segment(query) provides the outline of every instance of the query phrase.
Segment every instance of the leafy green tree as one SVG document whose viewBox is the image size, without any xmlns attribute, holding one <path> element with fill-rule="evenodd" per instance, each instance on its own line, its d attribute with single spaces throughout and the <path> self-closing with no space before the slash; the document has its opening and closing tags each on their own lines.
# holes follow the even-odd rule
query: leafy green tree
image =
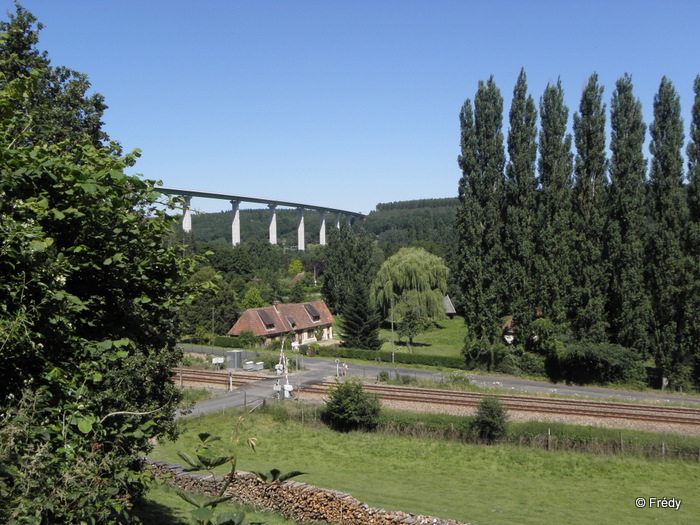
<svg viewBox="0 0 700 525">
<path fill-rule="evenodd" d="M 695 359 L 694 381 L 700 385 L 700 74 L 695 78 L 694 85 L 695 98 L 692 110 L 692 118 L 690 130 L 690 139 L 687 147 L 688 169 L 688 186 L 687 195 L 689 214 L 689 222 L 686 231 L 686 254 L 689 267 L 688 272 L 689 277 L 685 292 L 684 309 L 685 319 L 684 323 L 685 329 L 684 341 L 690 346 L 690 351 Z"/>
<path fill-rule="evenodd" d="M 67 155 L 60 145 L 16 146 L 24 141 L 0 145 L 0 224 L 3 231 L 0 237 L 0 334 L 0 349 L 2 421 L 0 425 L 0 474 L 4 497 L 0 515 L 33 516 L 46 523 L 92 521 L 115 523 L 123 518 L 129 499 L 138 495 L 144 484 L 138 459 L 150 450 L 149 439 L 174 433 L 173 415 L 180 395 L 170 380 L 170 371 L 180 358 L 176 348 L 176 312 L 186 294 L 181 281 L 188 262 L 181 259 L 179 248 L 162 249 L 161 240 L 171 223 L 160 208 L 151 182 L 124 175 L 123 168 L 131 163 L 83 141 Z M 51 490 L 42 482 L 51 479 Z M 22 417 L 23 425 L 12 423 Z"/>
<path fill-rule="evenodd" d="M 246 310 L 248 309 L 265 307 L 267 305 L 263 299 L 258 286 L 254 285 L 249 287 L 246 291 L 244 296 L 240 304 L 242 309 Z"/>
<path fill-rule="evenodd" d="M 539 144 L 540 153 L 538 163 L 540 188 L 538 202 L 538 212 L 535 260 L 538 280 L 537 285 L 539 307 L 545 315 L 558 324 L 566 321 L 569 294 L 571 290 L 571 231 L 572 177 L 573 156 L 571 152 L 571 135 L 566 133 L 568 109 L 564 102 L 564 95 L 560 79 L 556 85 L 548 85 L 540 101 L 540 111 L 541 125 Z"/>
<path fill-rule="evenodd" d="M 507 259 L 505 271 L 509 285 L 507 295 L 509 303 L 508 310 L 513 315 L 515 331 L 520 333 L 531 321 L 536 311 L 535 292 L 535 274 L 534 261 L 536 218 L 536 180 L 535 165 L 537 150 L 536 107 L 532 98 L 527 92 L 526 72 L 522 68 L 515 87 L 509 117 L 510 126 L 507 140 L 509 159 L 506 169 L 504 225 L 504 248 Z"/>
<path fill-rule="evenodd" d="M 573 192 L 574 205 L 572 223 L 575 249 L 572 250 L 572 302 L 571 323 L 576 338 L 581 341 L 602 342 L 607 340 L 607 325 L 605 312 L 607 285 L 607 266 L 603 258 L 603 240 L 606 217 L 605 200 L 607 161 L 605 150 L 605 106 L 602 102 L 603 87 L 598 84 L 598 75 L 593 73 L 582 93 L 579 111 L 574 116 L 573 128 L 577 153 L 575 160 L 575 182 Z"/>
<path fill-rule="evenodd" d="M 687 380 L 689 374 L 687 348 L 683 340 L 683 322 L 682 299 L 688 276 L 684 259 L 683 238 L 688 219 L 688 210 L 684 194 L 682 149 L 684 137 L 679 98 L 671 82 L 664 76 L 654 100 L 654 120 L 650 128 L 651 139 L 650 150 L 652 157 L 650 176 L 650 209 L 653 226 L 648 238 L 646 277 L 650 292 L 653 315 L 651 326 L 651 335 L 654 347 L 656 364 L 672 385 L 681 387 Z"/>
<path fill-rule="evenodd" d="M 212 319 L 214 335 L 222 335 L 228 332 L 237 319 L 239 309 L 235 292 L 219 273 L 210 266 L 203 266 L 189 279 L 188 284 L 192 289 L 192 301 L 180 310 L 180 320 L 182 333 L 190 335 L 198 332 L 209 334 L 207 341 L 211 340 L 212 330 Z"/>
<path fill-rule="evenodd" d="M 498 337 L 497 330 L 498 321 L 503 313 L 503 298 L 507 287 L 498 262 L 503 259 L 503 248 L 501 240 L 503 225 L 501 220 L 502 216 L 505 157 L 502 129 L 503 98 L 491 77 L 486 83 L 480 81 L 475 100 L 473 118 L 470 99 L 465 102 L 460 113 L 461 141 L 461 155 L 457 158 L 462 174 L 459 185 L 460 206 L 457 213 L 455 228 L 458 238 L 455 278 L 462 293 L 459 309 L 464 312 L 466 323 L 477 336 L 493 340 Z"/>
<path fill-rule="evenodd" d="M 299 279 L 293 283 L 289 297 L 289 303 L 302 303 L 306 301 L 306 287 L 303 280 Z"/>
<path fill-rule="evenodd" d="M 644 281 L 644 244 L 646 236 L 646 214 L 645 189 L 647 164 L 643 151 L 646 127 L 643 121 L 641 103 L 634 97 L 632 79 L 628 74 L 617 81 L 611 104 L 611 140 L 610 183 L 607 194 L 608 219 L 605 234 L 605 257 L 609 264 L 610 276 L 606 310 L 611 341 L 633 348 L 645 353 L 649 351 L 648 328 L 650 322 L 651 308 Z"/>
<path fill-rule="evenodd" d="M 0 305 L 0 493 L 0 521 L 12 523 L 121 523 L 128 520 L 127 509 L 148 482 L 140 460 L 150 449 L 150 440 L 175 434 L 174 414 L 180 395 L 170 380 L 170 371 L 180 358 L 175 348 L 177 331 L 176 316 L 187 295 L 183 283 L 193 266 L 176 244 L 166 248 L 162 242 L 172 225 L 167 203 L 154 191 L 154 182 L 123 174 L 125 168 L 133 165 L 139 153 L 117 156 L 118 144 L 100 147 L 99 122 L 86 123 L 90 109 L 83 104 L 81 86 L 48 67 L 47 55 L 35 51 L 34 17 L 18 6 L 16 15 L 1 27 L 9 36 L 0 42 L 0 123 Z M 53 76 L 59 79 L 51 92 L 45 81 Z"/>
<path fill-rule="evenodd" d="M 410 302 L 402 302 L 396 310 L 398 314 L 396 321 L 397 323 L 397 332 L 400 337 L 404 337 L 408 339 L 408 344 L 409 352 L 412 353 L 413 339 L 417 336 L 434 326 L 433 320 L 425 314 L 422 307 L 418 304 Z"/>
<path fill-rule="evenodd" d="M 303 267 L 301 261 L 298 259 L 293 259 L 289 264 L 287 271 L 288 274 L 293 277 L 302 272 L 303 271 Z"/>
<path fill-rule="evenodd" d="M 42 52 L 37 49 L 39 34 L 43 27 L 32 14 L 16 2 L 16 12 L 9 15 L 9 20 L 0 22 L 0 33 L 5 35 L 0 41 L 0 70 L 4 76 L 3 83 L 21 79 L 30 79 L 24 86 L 24 96 L 16 102 L 16 112 L 11 123 L 5 123 L 4 127 L 25 145 L 38 144 L 63 144 L 62 148 L 69 148 L 84 137 L 97 147 L 108 145 L 115 153 L 121 151 L 117 144 L 108 144 L 108 136 L 102 129 L 102 116 L 106 106 L 102 95 L 98 93 L 87 96 L 91 86 L 86 75 L 64 67 L 51 67 L 47 52 Z"/>
<path fill-rule="evenodd" d="M 441 258 L 431 254 L 421 248 L 402 248 L 399 252 L 389 258 L 382 264 L 372 285 L 372 298 L 378 305 L 383 316 L 387 317 L 390 312 L 390 308 L 404 301 L 419 305 L 429 317 L 439 320 L 444 317 L 444 309 L 443 300 L 447 284 L 447 278 L 449 270 Z"/>
<path fill-rule="evenodd" d="M 321 411 L 321 420 L 335 431 L 346 432 L 356 430 L 372 431 L 378 426 L 381 405 L 377 396 L 364 391 L 362 383 L 354 378 L 343 382 L 338 382 L 329 388 L 328 397 Z"/>
<path fill-rule="evenodd" d="M 392 315 L 398 324 L 400 334 L 408 336 L 410 346 L 414 336 L 424 331 L 435 321 L 443 319 L 445 314 L 443 301 L 447 288 L 447 279 L 449 270 L 442 259 L 420 248 L 402 248 L 399 252 L 387 259 L 382 265 L 372 286 L 372 299 L 377 305 L 383 317 L 387 318 Z"/>
</svg>

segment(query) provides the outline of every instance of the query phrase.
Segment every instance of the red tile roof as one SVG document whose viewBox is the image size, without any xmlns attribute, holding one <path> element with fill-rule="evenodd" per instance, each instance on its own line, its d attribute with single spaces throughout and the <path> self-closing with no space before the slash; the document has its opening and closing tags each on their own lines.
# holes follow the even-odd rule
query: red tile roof
<svg viewBox="0 0 700 525">
<path fill-rule="evenodd" d="M 277 304 L 269 307 L 250 309 L 245 311 L 228 333 L 230 335 L 237 336 L 243 331 L 250 331 L 257 336 L 273 336 L 293 331 L 307 330 L 330 325 L 334 323 L 334 318 L 323 301 L 315 301 L 308 303 L 286 304 Z"/>
</svg>

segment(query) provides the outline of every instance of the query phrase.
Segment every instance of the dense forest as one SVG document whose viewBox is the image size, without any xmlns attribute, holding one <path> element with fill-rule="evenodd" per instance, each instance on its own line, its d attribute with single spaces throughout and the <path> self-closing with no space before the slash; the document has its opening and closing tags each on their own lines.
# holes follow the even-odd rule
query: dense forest
<svg viewBox="0 0 700 525">
<path fill-rule="evenodd" d="M 454 198 L 416 200 L 376 204 L 376 210 L 372 211 L 361 221 L 355 225 L 357 229 L 361 227 L 375 235 L 380 246 L 391 251 L 391 245 L 405 246 L 415 242 L 433 242 L 441 246 L 451 245 L 455 241 L 453 226 L 459 200 Z M 198 242 L 231 242 L 231 232 L 232 214 L 229 210 L 216 213 L 198 213 L 193 215 L 192 220 L 194 236 Z M 270 213 L 268 209 L 242 209 L 240 213 L 241 221 L 241 241 L 268 239 Z M 277 226 L 278 244 L 285 248 L 295 249 L 297 244 L 297 225 L 298 211 L 291 209 L 277 209 Z M 305 211 L 304 218 L 305 240 L 307 246 L 319 243 L 320 213 L 313 211 Z M 334 217 L 328 214 L 325 220 L 327 233 L 334 225 Z"/>
<path fill-rule="evenodd" d="M 573 136 L 568 132 L 569 110 L 564 104 L 562 83 L 550 84 L 540 99 L 539 116 L 522 71 L 513 92 L 506 139 L 503 132 L 503 97 L 492 79 L 480 82 L 473 102 L 468 98 L 460 112 L 461 150 L 458 162 L 463 174 L 459 182 L 460 204 L 455 225 L 458 242 L 451 254 L 453 277 L 461 294 L 456 298 L 470 331 L 467 354 L 475 360 L 494 359 L 493 344 L 500 344 L 505 326 L 525 349 L 533 348 L 560 363 L 564 352 L 574 352 L 581 368 L 593 368 L 604 351 L 628 364 L 652 358 L 659 381 L 680 388 L 698 381 L 700 353 L 698 338 L 700 334 L 699 202 L 700 76 L 696 78 L 685 171 L 683 156 L 684 137 L 679 98 L 670 80 L 663 78 L 653 102 L 654 118 L 648 127 L 650 159 L 643 152 L 647 127 L 642 119 L 641 102 L 634 96 L 631 76 L 625 75 L 617 81 L 610 103 L 610 143 L 605 140 L 607 108 L 603 100 L 604 89 L 594 73 L 583 90 L 579 109 L 573 116 Z M 560 348 L 542 349 L 543 340 L 553 336 Z"/>
</svg>

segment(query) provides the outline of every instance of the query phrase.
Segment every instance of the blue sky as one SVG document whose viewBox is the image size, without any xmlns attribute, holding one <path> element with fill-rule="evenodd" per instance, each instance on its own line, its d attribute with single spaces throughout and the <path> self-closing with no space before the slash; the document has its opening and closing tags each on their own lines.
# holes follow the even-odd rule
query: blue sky
<svg viewBox="0 0 700 525">
<path fill-rule="evenodd" d="M 459 150 L 459 111 L 465 99 L 474 97 L 479 80 L 493 76 L 504 98 L 504 133 L 513 90 L 521 66 L 526 70 L 530 92 L 538 104 L 546 85 L 561 78 L 572 119 L 588 76 L 597 71 L 608 108 L 615 81 L 628 71 L 632 76 L 636 94 L 642 103 L 647 125 L 651 122 L 653 98 L 664 74 L 673 82 L 681 98 L 686 137 L 689 129 L 693 79 L 700 73 L 700 3 L 694 0 L 632 1 L 372 1 L 160 0 L 24 0 L 22 4 L 44 24 L 39 47 L 48 51 L 54 65 L 63 65 L 88 74 L 94 89 L 104 95 L 109 108 L 105 115 L 105 130 L 128 150 L 140 148 L 143 155 L 133 170 L 166 186 L 307 203 L 368 213 L 380 202 L 456 196 L 460 173 L 456 161 Z M 229 209 L 226 201 L 193 199 L 193 207 L 207 213 Z M 11 0 L 0 0 L 3 13 L 15 9 Z"/>
</svg>

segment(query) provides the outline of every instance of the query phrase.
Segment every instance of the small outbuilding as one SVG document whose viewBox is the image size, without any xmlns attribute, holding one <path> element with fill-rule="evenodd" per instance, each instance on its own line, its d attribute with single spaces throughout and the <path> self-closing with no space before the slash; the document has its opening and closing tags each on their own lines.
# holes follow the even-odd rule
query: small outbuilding
<svg viewBox="0 0 700 525">
<path fill-rule="evenodd" d="M 229 331 L 228 335 L 236 336 L 245 331 L 250 331 L 256 336 L 265 338 L 265 345 L 289 333 L 293 333 L 292 343 L 305 344 L 313 343 L 334 338 L 332 326 L 335 320 L 323 300 L 305 303 L 285 304 L 276 303 L 269 307 L 247 309 Z"/>
<path fill-rule="evenodd" d="M 445 294 L 443 302 L 445 311 L 445 313 L 450 319 L 454 318 L 456 314 L 456 310 L 449 296 L 450 295 Z"/>
</svg>

